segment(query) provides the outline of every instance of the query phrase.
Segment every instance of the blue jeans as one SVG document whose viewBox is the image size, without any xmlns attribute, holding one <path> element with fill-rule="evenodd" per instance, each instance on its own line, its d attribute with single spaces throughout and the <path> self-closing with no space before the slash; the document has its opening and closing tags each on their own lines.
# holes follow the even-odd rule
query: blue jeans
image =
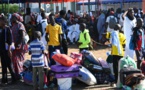
<svg viewBox="0 0 145 90">
<path fill-rule="evenodd" d="M 61 52 L 61 47 L 59 46 L 53 46 L 49 45 L 49 49 L 48 47 L 49 51 L 48 49 L 49 53 L 50 65 L 51 67 L 51 65 L 55 65 L 56 63 L 52 58 L 52 54 L 55 50 L 56 52 L 56 49 L 59 49 Z"/>
</svg>

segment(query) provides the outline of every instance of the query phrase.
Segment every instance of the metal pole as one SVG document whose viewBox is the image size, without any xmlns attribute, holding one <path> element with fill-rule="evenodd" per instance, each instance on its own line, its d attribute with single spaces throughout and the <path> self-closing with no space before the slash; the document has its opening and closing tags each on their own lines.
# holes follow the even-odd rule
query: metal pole
<svg viewBox="0 0 145 90">
<path fill-rule="evenodd" d="M 85 10 L 84 7 L 84 0 L 83 1 L 83 14 Z"/>
<path fill-rule="evenodd" d="M 19 13 L 20 11 L 20 0 L 19 1 Z"/>
<path fill-rule="evenodd" d="M 50 9 L 52 10 L 50 10 L 52 13 L 53 7 L 52 3 L 53 5 L 52 1 L 53 0 L 51 0 L 50 5 L 51 3 L 51 8 Z"/>
<path fill-rule="evenodd" d="M 39 0 L 39 14 L 41 11 L 40 12 L 41 7 L 41 0 Z"/>
<path fill-rule="evenodd" d="M 2 1 L 2 14 L 4 12 L 3 7 L 3 0 Z"/>
<path fill-rule="evenodd" d="M 9 12 L 9 0 L 8 1 L 8 14 Z"/>
<path fill-rule="evenodd" d="M 95 11 L 97 15 L 97 0 L 95 0 L 96 4 L 95 5 Z"/>
<path fill-rule="evenodd" d="M 90 16 L 90 0 L 88 0 L 88 10 Z"/>
<path fill-rule="evenodd" d="M 76 5 L 76 0 L 75 1 L 75 10 L 74 10 L 76 14 L 76 8 L 77 10 Z"/>
<path fill-rule="evenodd" d="M 63 1 L 63 11 L 64 9 L 64 0 Z"/>
</svg>

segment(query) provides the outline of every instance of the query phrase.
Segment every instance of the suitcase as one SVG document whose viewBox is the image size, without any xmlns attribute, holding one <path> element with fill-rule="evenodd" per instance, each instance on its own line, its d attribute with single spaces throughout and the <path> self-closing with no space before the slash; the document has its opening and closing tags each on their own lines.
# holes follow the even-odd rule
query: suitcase
<svg viewBox="0 0 145 90">
<path fill-rule="evenodd" d="M 100 65 L 99 61 L 97 60 L 93 54 L 94 53 L 89 52 L 89 54 L 85 54 L 85 58 L 87 59 L 92 63 L 98 65 Z"/>
<path fill-rule="evenodd" d="M 135 67 L 130 66 L 128 67 L 124 67 L 124 68 L 120 70 L 120 81 L 124 86 L 125 84 L 125 79 L 128 75 L 137 73 L 141 73 L 141 70 L 137 69 L 133 68 Z"/>
<path fill-rule="evenodd" d="M 97 81 L 93 74 L 87 69 L 86 68 L 82 66 L 82 68 L 80 68 L 79 75 L 77 78 L 79 80 L 88 85 L 93 85 L 97 83 Z"/>
<path fill-rule="evenodd" d="M 54 74 L 56 78 L 63 78 L 74 77 L 78 77 L 79 74 L 79 70 L 81 66 L 75 64 L 70 67 L 68 67 L 60 65 L 53 65 L 52 64 L 51 69 Z"/>
<path fill-rule="evenodd" d="M 103 70 L 103 68 L 101 66 L 93 64 L 87 59 L 86 58 L 83 62 L 83 66 L 90 70 L 90 71 L 95 72 L 102 72 Z"/>
<path fill-rule="evenodd" d="M 104 72 L 110 74 L 111 72 L 111 70 L 107 62 L 101 58 L 98 58 L 98 60 L 100 63 L 102 67 Z"/>
<path fill-rule="evenodd" d="M 145 61 L 142 61 L 141 66 L 141 70 L 144 75 L 145 75 Z"/>
</svg>

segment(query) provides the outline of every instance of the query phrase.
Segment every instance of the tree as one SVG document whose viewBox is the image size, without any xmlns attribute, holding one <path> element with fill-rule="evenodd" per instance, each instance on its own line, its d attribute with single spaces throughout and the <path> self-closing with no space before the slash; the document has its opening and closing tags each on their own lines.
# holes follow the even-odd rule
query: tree
<svg viewBox="0 0 145 90">
<path fill-rule="evenodd" d="M 8 4 L 2 4 L 4 5 L 3 9 L 1 4 L 0 6 L 0 13 L 4 13 L 5 14 L 10 13 L 14 13 L 19 11 L 19 7 L 18 4 L 9 4 L 9 13 L 8 10 Z"/>
</svg>

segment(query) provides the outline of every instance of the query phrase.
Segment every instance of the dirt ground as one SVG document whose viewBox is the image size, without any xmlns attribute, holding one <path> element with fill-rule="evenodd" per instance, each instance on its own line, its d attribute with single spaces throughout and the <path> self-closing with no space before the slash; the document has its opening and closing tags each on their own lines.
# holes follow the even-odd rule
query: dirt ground
<svg viewBox="0 0 145 90">
<path fill-rule="evenodd" d="M 76 84 L 78 85 L 73 85 L 72 88 L 72 90 L 117 90 L 119 89 L 114 89 L 109 86 L 108 84 L 102 85 L 87 86 L 86 84 L 80 82 L 78 83 Z M 20 81 L 17 83 L 12 85 L 8 85 L 4 87 L 0 86 L 0 90 L 33 90 L 32 87 L 32 86 L 27 85 L 21 81 Z M 105 46 L 98 46 L 94 49 L 96 50 L 91 51 L 96 57 L 97 58 L 102 57 L 100 58 L 106 59 L 107 57 L 106 52 L 110 50 L 111 49 Z M 71 52 L 79 52 L 79 51 L 75 45 L 71 46 L 69 46 L 69 51 L 68 55 L 70 55 Z M 26 55 L 26 60 L 29 59 L 30 59 L 30 57 L 27 53 Z M 53 89 L 44 89 L 47 90 L 57 90 L 57 88 Z M 0 70 L 0 79 L 1 77 L 1 68 Z"/>
</svg>

